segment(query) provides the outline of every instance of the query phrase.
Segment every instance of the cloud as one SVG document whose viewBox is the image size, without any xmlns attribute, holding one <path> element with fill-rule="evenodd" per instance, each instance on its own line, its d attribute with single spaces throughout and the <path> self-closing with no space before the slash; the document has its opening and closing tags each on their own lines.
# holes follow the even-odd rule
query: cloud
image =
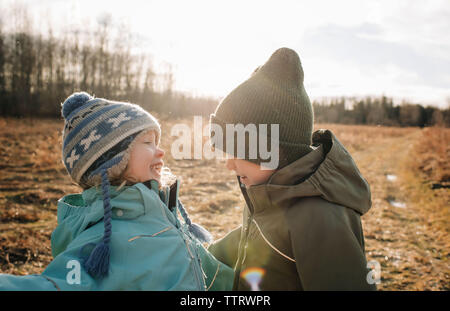
<svg viewBox="0 0 450 311">
<path fill-rule="evenodd" d="M 363 72 L 373 74 L 374 70 L 394 65 L 402 71 L 407 72 L 417 77 L 416 84 L 441 88 L 447 88 L 449 85 L 448 76 L 450 73 L 450 61 L 432 54 L 427 54 L 425 49 L 420 51 L 404 43 L 393 42 L 382 39 L 385 31 L 381 26 L 369 23 L 365 23 L 357 26 L 343 26 L 330 24 L 318 27 L 310 31 L 306 32 L 301 42 L 310 55 L 336 61 L 349 66 L 358 66 Z M 407 83 L 414 83 L 411 79 Z"/>
</svg>

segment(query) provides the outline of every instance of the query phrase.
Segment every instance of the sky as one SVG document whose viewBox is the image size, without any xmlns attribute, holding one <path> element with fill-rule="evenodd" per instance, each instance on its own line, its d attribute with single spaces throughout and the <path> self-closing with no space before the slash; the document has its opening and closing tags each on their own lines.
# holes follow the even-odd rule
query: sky
<svg viewBox="0 0 450 311">
<path fill-rule="evenodd" d="M 305 88 L 311 99 L 341 96 L 389 96 L 399 103 L 402 99 L 425 105 L 435 105 L 445 109 L 450 103 L 450 1 L 446 0 L 386 0 L 339 0 L 290 1 L 286 0 L 269 1 L 235 0 L 144 1 L 134 0 L 121 1 L 87 0 L 0 0 L 0 8 L 7 8 L 18 2 L 26 6 L 33 16 L 35 24 L 44 25 L 44 19 L 50 19 L 53 25 L 79 24 L 83 27 L 92 27 L 103 14 L 109 14 L 115 23 L 124 23 L 139 38 L 135 48 L 151 52 L 157 64 L 171 63 L 175 79 L 174 89 L 200 95 L 222 98 L 235 87 L 248 78 L 254 69 L 265 62 L 275 50 L 281 47 L 293 48 L 299 54 L 305 74 Z"/>
</svg>

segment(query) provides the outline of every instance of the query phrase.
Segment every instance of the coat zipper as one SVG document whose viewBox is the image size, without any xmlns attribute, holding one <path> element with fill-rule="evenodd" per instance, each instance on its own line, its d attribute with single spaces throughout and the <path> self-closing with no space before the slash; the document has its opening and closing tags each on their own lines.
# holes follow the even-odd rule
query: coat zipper
<svg viewBox="0 0 450 311">
<path fill-rule="evenodd" d="M 194 256 L 189 246 L 189 237 L 182 233 L 188 252 L 192 259 L 195 272 L 198 289 L 204 291 L 206 288 L 206 284 L 205 282 L 201 282 L 200 277 L 201 276 L 203 271 L 200 264 L 200 260 L 196 252 L 195 253 L 196 255 Z"/>
<path fill-rule="evenodd" d="M 160 204 L 159 205 L 164 216 L 170 224 L 174 225 L 174 226 L 176 230 L 184 241 L 186 245 L 187 250 L 193 262 L 194 268 L 194 273 L 196 277 L 197 285 L 199 290 L 205 290 L 206 286 L 204 281 L 202 287 L 202 283 L 199 278 L 200 272 L 198 267 L 198 263 L 196 257 L 194 257 L 190 249 L 188 244 L 189 244 L 187 240 L 188 238 L 189 237 L 185 238 L 185 234 L 182 230 L 181 225 L 179 229 L 177 226 L 178 219 L 175 214 L 175 225 L 170 221 L 168 216 L 164 208 L 165 207 Z"/>
<path fill-rule="evenodd" d="M 246 225 L 243 238 L 241 235 L 241 242 L 239 246 L 238 255 L 238 259 L 235 272 L 234 284 L 233 285 L 233 290 L 237 290 L 239 284 L 242 265 L 246 257 L 246 253 L 247 249 L 246 249 L 249 230 L 250 225 L 253 219 L 253 214 L 254 210 L 251 202 L 246 191 L 243 187 L 239 177 L 237 177 L 241 191 L 242 192 L 247 205 L 249 210 L 249 215 L 246 221 Z"/>
</svg>

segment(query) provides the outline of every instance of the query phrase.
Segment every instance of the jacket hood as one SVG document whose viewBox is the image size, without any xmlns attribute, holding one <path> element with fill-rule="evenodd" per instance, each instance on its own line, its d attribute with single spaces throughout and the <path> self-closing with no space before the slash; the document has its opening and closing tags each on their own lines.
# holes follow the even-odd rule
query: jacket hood
<svg viewBox="0 0 450 311">
<path fill-rule="evenodd" d="M 265 197 L 273 204 L 281 206 L 290 206 L 298 199 L 305 197 L 319 196 L 327 201 L 351 208 L 362 215 L 371 208 L 371 194 L 369 185 L 360 172 L 351 156 L 331 131 L 322 129 L 313 133 L 313 150 L 301 158 L 277 171 L 272 175 L 266 184 L 252 186 L 247 189 L 241 189 L 247 193 L 255 205 L 262 205 Z M 254 205 L 255 212 L 259 207 Z"/>
<path fill-rule="evenodd" d="M 101 189 L 97 189 L 96 187 L 92 187 L 79 194 L 70 194 L 65 196 L 58 201 L 57 221 L 58 225 L 52 234 L 51 241 L 53 258 L 64 251 L 73 240 L 89 227 L 102 220 L 104 215 L 103 199 Z M 110 195 L 112 204 L 116 199 L 120 199 L 114 189 L 116 187 L 110 187 Z M 127 189 L 128 195 L 132 192 L 131 189 Z"/>
</svg>

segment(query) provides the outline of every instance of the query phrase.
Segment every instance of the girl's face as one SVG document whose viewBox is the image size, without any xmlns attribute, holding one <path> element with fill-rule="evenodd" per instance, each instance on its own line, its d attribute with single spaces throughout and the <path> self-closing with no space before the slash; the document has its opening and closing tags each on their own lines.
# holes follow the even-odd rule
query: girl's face
<svg viewBox="0 0 450 311">
<path fill-rule="evenodd" d="M 162 159 L 165 153 L 165 152 L 156 145 L 156 136 L 154 131 L 150 131 L 143 135 L 139 136 L 130 151 L 130 155 L 127 167 L 124 173 L 124 179 L 134 182 L 143 182 L 154 179 L 161 183 L 161 171 L 164 163 Z"/>
<path fill-rule="evenodd" d="M 241 182 L 248 188 L 253 185 L 264 184 L 276 170 L 265 170 L 261 168 L 261 166 L 251 162 L 242 159 L 238 159 L 232 158 L 233 159 L 228 159 L 226 165 L 229 170 L 233 170 L 240 178 Z"/>
</svg>

